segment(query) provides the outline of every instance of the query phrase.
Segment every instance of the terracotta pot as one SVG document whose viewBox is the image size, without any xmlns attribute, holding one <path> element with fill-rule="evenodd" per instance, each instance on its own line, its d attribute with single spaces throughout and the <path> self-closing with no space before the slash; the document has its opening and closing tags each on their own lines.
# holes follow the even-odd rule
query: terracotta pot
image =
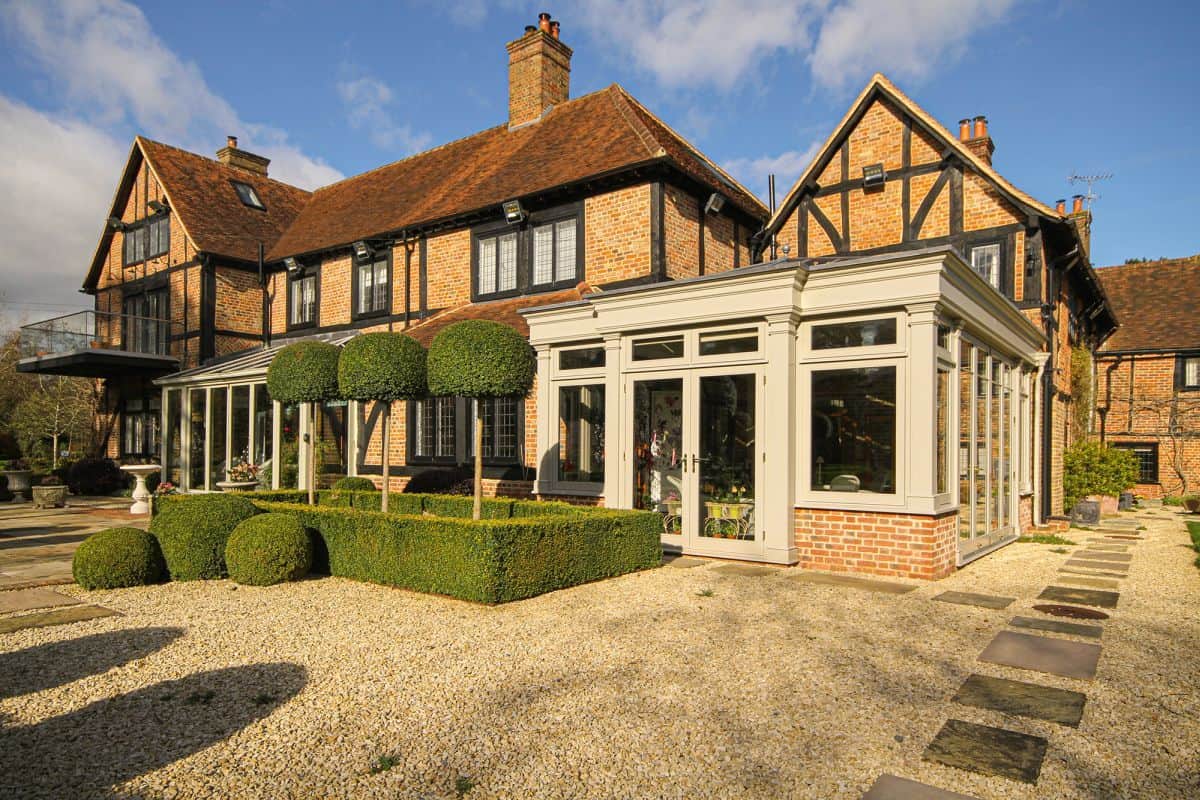
<svg viewBox="0 0 1200 800">
<path fill-rule="evenodd" d="M 1119 505 L 1118 498 L 1113 496 L 1105 496 L 1091 495 L 1087 499 L 1096 501 L 1100 503 L 1100 510 L 1102 515 L 1113 515 L 1118 513 Z"/>
</svg>

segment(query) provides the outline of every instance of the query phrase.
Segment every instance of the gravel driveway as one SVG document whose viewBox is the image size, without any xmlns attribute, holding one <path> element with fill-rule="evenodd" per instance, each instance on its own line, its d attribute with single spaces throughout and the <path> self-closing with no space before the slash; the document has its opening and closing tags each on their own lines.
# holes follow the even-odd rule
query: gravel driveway
<svg viewBox="0 0 1200 800">
<path fill-rule="evenodd" d="M 715 563 L 689 569 L 666 567 L 493 608 L 330 578 L 260 589 L 210 581 L 108 592 L 66 591 L 125 615 L 0 636 L 0 797 L 113 796 L 190 798 L 531 797 L 857 797 L 884 771 L 985 798 L 1199 797 L 1200 578 L 1179 519 L 1166 510 L 1138 516 L 1149 526 L 1105 635 L 1097 679 L 1077 681 L 981 664 L 975 658 L 1012 615 L 1026 614 L 1067 556 L 1038 545 L 1014 544 L 942 581 L 901 596 L 803 583 L 788 569 L 757 578 L 722 573 Z M 921 762 L 923 749 L 949 717 L 1049 736 L 1051 747 L 1036 787 Z M 1088 703 L 1078 730 L 950 703 L 967 675 L 976 672 L 1086 691 Z M 931 601 L 948 589 L 1018 597 L 1004 612 Z"/>
</svg>

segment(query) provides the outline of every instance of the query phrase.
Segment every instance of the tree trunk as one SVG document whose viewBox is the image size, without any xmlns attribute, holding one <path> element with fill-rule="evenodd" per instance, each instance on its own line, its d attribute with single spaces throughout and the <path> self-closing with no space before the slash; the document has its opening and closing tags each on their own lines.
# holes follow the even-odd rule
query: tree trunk
<svg viewBox="0 0 1200 800">
<path fill-rule="evenodd" d="M 316 506 L 315 493 L 315 477 L 316 473 L 315 464 L 316 414 L 316 403 L 310 403 L 310 423 L 308 435 L 308 501 L 309 505 Z"/>
<path fill-rule="evenodd" d="M 478 521 L 481 517 L 482 477 L 483 467 L 482 460 L 483 426 L 484 418 L 482 397 L 475 400 L 476 414 L 474 444 L 474 490 L 473 519 Z"/>
<path fill-rule="evenodd" d="M 52 470 L 57 469 L 57 465 L 59 449 L 59 435 L 56 431 L 52 437 L 52 445 L 53 449 L 52 456 Z"/>
<path fill-rule="evenodd" d="M 383 409 L 382 456 L 382 487 L 381 508 L 382 512 L 387 513 L 389 509 L 389 477 L 390 455 L 390 429 L 391 401 L 386 401 Z"/>
</svg>

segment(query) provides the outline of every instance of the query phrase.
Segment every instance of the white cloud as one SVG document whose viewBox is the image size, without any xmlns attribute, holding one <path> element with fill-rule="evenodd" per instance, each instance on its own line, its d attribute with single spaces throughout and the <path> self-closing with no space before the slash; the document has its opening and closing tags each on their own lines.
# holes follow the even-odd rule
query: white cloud
<svg viewBox="0 0 1200 800">
<path fill-rule="evenodd" d="M 431 139 L 430 134 L 415 132 L 410 124 L 397 124 L 389 109 L 394 100 L 394 93 L 388 85 L 375 77 L 365 75 L 338 82 L 337 87 L 338 93 L 346 109 L 351 126 L 357 130 L 366 130 L 372 142 L 378 147 L 389 150 L 399 150 L 406 155 L 428 148 Z"/>
<path fill-rule="evenodd" d="M 901 78 L 922 79 L 946 61 L 957 60 L 965 50 L 967 39 L 977 31 L 1003 19 L 1017 0 L 911 0 L 901 3 L 890 0 L 848 0 L 832 9 L 822 23 L 819 37 L 809 60 L 814 79 L 826 88 L 843 89 L 876 71 L 882 71 Z"/>
<path fill-rule="evenodd" d="M 814 142 L 805 150 L 788 150 L 777 154 L 727 160 L 722 164 L 723 168 L 736 178 L 745 186 L 758 194 L 765 203 L 769 202 L 768 179 L 773 173 L 776 177 L 777 199 L 781 200 L 811 161 L 820 146 L 820 142 Z"/>
</svg>

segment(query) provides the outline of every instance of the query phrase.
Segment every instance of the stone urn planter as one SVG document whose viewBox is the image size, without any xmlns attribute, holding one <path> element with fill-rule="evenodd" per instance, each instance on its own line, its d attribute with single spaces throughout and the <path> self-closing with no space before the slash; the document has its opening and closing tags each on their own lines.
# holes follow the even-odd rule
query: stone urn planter
<svg viewBox="0 0 1200 800">
<path fill-rule="evenodd" d="M 29 498 L 27 493 L 29 492 L 32 475 L 32 470 L 6 470 L 4 473 L 8 481 L 8 488 L 14 494 L 13 502 L 27 502 Z"/>
<path fill-rule="evenodd" d="M 1196 513 L 1200 512 L 1200 496 L 1189 496 L 1183 499 L 1183 504 L 1186 510 L 1191 513 Z"/>
<path fill-rule="evenodd" d="M 66 485 L 59 484 L 57 485 L 42 485 L 32 487 L 32 497 L 35 508 L 41 509 L 65 507 L 68 490 Z"/>
<path fill-rule="evenodd" d="M 230 481 L 220 481 L 215 484 L 217 488 L 224 492 L 253 491 L 259 485 L 259 481 Z"/>
</svg>

